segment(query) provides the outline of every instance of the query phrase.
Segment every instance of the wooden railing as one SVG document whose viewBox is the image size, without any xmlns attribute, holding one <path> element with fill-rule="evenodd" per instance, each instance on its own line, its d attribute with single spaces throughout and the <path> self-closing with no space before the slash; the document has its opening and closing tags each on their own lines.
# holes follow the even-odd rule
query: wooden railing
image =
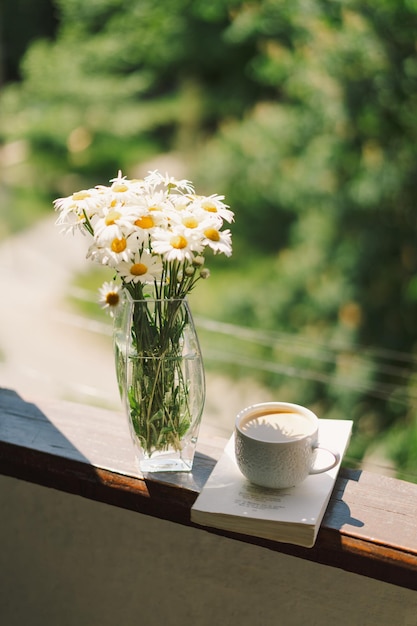
<svg viewBox="0 0 417 626">
<path fill-rule="evenodd" d="M 203 426 L 193 470 L 190 474 L 158 474 L 158 478 L 144 479 L 136 470 L 132 445 L 123 415 L 94 407 L 41 399 L 25 399 L 12 390 L 0 389 L 0 473 L 155 517 L 191 526 L 190 509 L 223 450 L 225 439 L 205 435 Z M 307 548 L 214 530 L 210 532 L 338 568 L 411 589 L 417 590 L 417 520 L 415 514 L 417 499 L 417 485 L 361 470 L 341 469 L 314 548 Z"/>
</svg>

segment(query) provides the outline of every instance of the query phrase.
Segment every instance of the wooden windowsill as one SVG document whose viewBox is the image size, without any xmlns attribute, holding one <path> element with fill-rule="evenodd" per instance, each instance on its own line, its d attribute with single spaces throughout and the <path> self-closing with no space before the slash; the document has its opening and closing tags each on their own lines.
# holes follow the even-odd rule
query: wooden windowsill
<svg viewBox="0 0 417 626">
<path fill-rule="evenodd" d="M 95 500 L 174 522 L 196 527 L 190 520 L 190 509 L 221 454 L 226 440 L 205 434 L 203 425 L 192 473 L 154 475 L 150 478 L 140 476 L 135 466 L 133 449 L 124 416 L 107 410 L 59 401 L 33 400 L 27 401 L 11 390 L 0 389 L 0 473 Z M 417 590 L 417 522 L 416 517 L 417 485 L 361 470 L 341 469 L 314 548 L 306 548 L 215 530 L 211 532 L 319 563 L 353 572 L 408 588 Z"/>
</svg>

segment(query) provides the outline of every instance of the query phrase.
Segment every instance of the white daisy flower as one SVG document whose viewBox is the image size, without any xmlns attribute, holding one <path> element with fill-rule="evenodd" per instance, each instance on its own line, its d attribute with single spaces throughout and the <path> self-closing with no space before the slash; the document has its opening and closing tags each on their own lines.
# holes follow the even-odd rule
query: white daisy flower
<svg viewBox="0 0 417 626">
<path fill-rule="evenodd" d="M 233 222 L 234 218 L 234 214 L 223 201 L 224 197 L 214 194 L 208 197 L 202 196 L 195 196 L 195 204 L 202 208 L 205 211 L 213 215 L 217 215 L 229 223 Z"/>
<path fill-rule="evenodd" d="M 145 187 L 143 181 L 137 180 L 130 180 L 123 176 L 120 170 L 117 177 L 110 180 L 111 187 L 99 185 L 95 188 L 101 197 L 106 202 L 107 206 L 111 206 L 112 203 L 119 203 L 123 205 L 126 205 L 137 202 L 144 192 Z"/>
<path fill-rule="evenodd" d="M 192 261 L 195 255 L 200 253 L 203 248 L 201 237 L 197 234 L 188 232 L 184 227 L 178 227 L 173 230 L 167 230 L 160 228 L 155 229 L 152 240 L 152 249 L 154 253 L 162 255 L 167 262 L 178 261 L 182 262 L 185 260 Z"/>
<path fill-rule="evenodd" d="M 216 228 L 212 225 L 208 225 L 204 230 L 204 237 L 203 244 L 208 246 L 215 254 L 219 253 L 223 253 L 227 256 L 231 256 L 232 252 L 231 235 L 230 230 L 221 231 Z"/>
<path fill-rule="evenodd" d="M 127 209 L 121 205 L 116 203 L 115 205 L 104 209 L 101 217 L 94 223 L 94 233 L 96 238 L 100 238 L 101 242 L 106 241 L 110 241 L 116 238 L 120 238 L 128 236 L 133 230 L 132 222 L 136 216 L 136 211 L 133 209 L 128 207 Z"/>
<path fill-rule="evenodd" d="M 70 196 L 63 198 L 59 198 L 54 201 L 54 209 L 68 213 L 72 212 L 78 215 L 85 213 L 90 216 L 97 212 L 101 205 L 101 198 L 95 189 L 90 189 L 86 190 L 82 190 L 74 193 Z"/>
<path fill-rule="evenodd" d="M 179 226 L 183 227 L 188 233 L 192 231 L 197 232 L 198 230 L 207 219 L 207 214 L 203 210 L 199 210 L 195 211 L 191 210 L 187 207 L 180 211 L 175 211 L 171 212 L 170 217 L 173 228 L 177 228 Z M 221 220 L 216 223 L 220 229 L 222 225 Z"/>
<path fill-rule="evenodd" d="M 99 302 L 102 308 L 107 310 L 113 316 L 115 315 L 122 302 L 121 291 L 121 287 L 117 285 L 113 282 L 105 282 L 99 290 Z"/>
<path fill-rule="evenodd" d="M 137 252 L 132 259 L 127 262 L 123 261 L 117 265 L 116 270 L 125 283 L 134 282 L 134 283 L 141 282 L 142 284 L 151 283 L 161 278 L 163 270 L 163 265 L 161 260 L 158 256 L 152 255 L 146 250 L 141 253 Z"/>
<path fill-rule="evenodd" d="M 137 228 L 149 231 L 155 227 L 167 225 L 169 221 L 169 216 L 170 204 L 157 197 L 149 196 L 151 197 L 145 198 L 141 206 L 136 207 L 129 217 L 131 217 L 133 226 Z"/>
<path fill-rule="evenodd" d="M 81 230 L 91 231 L 90 227 L 91 221 L 95 216 L 99 215 L 102 209 L 102 203 L 100 198 L 95 189 L 90 189 L 86 190 L 82 190 L 64 198 L 59 198 L 54 201 L 54 209 L 60 213 L 55 224 L 63 227 L 63 232 L 73 232 L 77 230 Z"/>
<path fill-rule="evenodd" d="M 169 199 L 170 199 L 171 206 L 175 211 L 180 212 L 189 208 L 191 203 L 193 202 L 193 195 L 171 194 Z"/>
<path fill-rule="evenodd" d="M 138 239 L 135 233 L 127 236 L 115 237 L 113 239 L 105 237 L 108 233 L 105 232 L 103 236 L 95 238 L 87 253 L 87 258 L 91 258 L 95 261 L 104 265 L 109 265 L 114 268 L 123 261 L 128 262 L 139 248 Z"/>
</svg>

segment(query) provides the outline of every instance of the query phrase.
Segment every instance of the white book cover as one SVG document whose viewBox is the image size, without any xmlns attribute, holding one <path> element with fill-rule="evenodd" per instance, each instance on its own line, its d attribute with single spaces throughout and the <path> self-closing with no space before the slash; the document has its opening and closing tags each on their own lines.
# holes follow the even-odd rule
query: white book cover
<svg viewBox="0 0 417 626">
<path fill-rule="evenodd" d="M 234 435 L 230 438 L 221 457 L 193 506 L 191 510 L 191 520 L 200 525 L 308 547 L 313 547 L 338 474 L 343 457 L 349 444 L 353 422 L 348 420 L 319 419 L 319 443 L 340 455 L 340 461 L 334 468 L 319 474 L 310 475 L 300 484 L 293 488 L 277 490 L 263 488 L 252 484 L 242 475 L 236 463 L 234 451 Z M 328 459 L 322 463 L 327 464 Z"/>
</svg>

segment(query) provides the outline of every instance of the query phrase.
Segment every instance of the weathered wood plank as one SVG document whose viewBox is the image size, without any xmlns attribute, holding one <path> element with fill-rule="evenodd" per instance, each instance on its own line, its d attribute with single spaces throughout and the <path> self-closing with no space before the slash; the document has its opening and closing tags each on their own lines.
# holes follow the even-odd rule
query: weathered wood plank
<svg viewBox="0 0 417 626">
<path fill-rule="evenodd" d="M 124 415 L 108 411 L 64 402 L 40 400 L 26 401 L 13 391 L 0 389 L 0 472 L 4 474 L 117 506 L 191 526 L 190 509 L 221 453 L 225 443 L 225 439 L 205 436 L 203 427 L 193 472 L 180 474 L 160 474 L 151 478 L 141 476 L 136 467 L 133 448 Z M 315 547 L 310 549 L 217 531 L 212 532 L 351 571 L 417 590 L 417 485 L 358 470 L 342 470 L 335 486 Z"/>
</svg>

